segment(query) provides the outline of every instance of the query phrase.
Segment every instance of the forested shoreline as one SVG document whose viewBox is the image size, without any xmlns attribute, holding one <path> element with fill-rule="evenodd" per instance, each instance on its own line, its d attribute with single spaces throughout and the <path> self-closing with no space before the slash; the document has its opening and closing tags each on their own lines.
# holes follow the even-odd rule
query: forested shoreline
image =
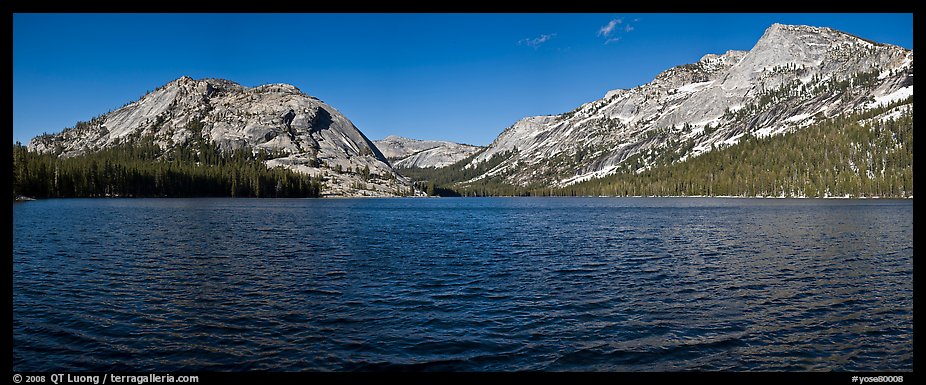
<svg viewBox="0 0 926 385">
<path fill-rule="evenodd" d="M 911 105 L 888 118 L 878 118 L 888 107 L 823 120 L 790 133 L 763 137 L 746 135 L 736 143 L 693 157 L 680 153 L 645 154 L 660 160 L 640 172 L 640 159 L 626 159 L 614 174 L 564 187 L 518 186 L 503 182 L 504 174 L 477 180 L 471 179 L 492 169 L 512 155 L 501 153 L 473 167 L 466 166 L 477 155 L 443 168 L 407 169 L 399 171 L 415 180 L 417 187 L 433 196 L 730 196 L 753 197 L 866 197 L 905 198 L 913 196 L 913 114 Z M 13 198 L 104 197 L 320 197 L 323 180 L 282 168 L 267 168 L 263 162 L 282 154 L 242 149 L 222 152 L 213 142 L 198 140 L 169 150 L 161 148 L 148 137 L 95 152 L 71 157 L 62 157 L 55 151 L 40 153 L 29 151 L 19 143 L 13 144 Z"/>
<path fill-rule="evenodd" d="M 473 181 L 474 176 L 479 175 L 501 163 L 507 155 L 500 154 L 474 167 L 466 167 L 473 157 L 443 168 L 402 170 L 417 181 L 418 186 L 432 195 L 451 196 L 728 196 L 751 197 L 860 197 L 905 198 L 913 196 L 913 116 L 912 104 L 890 119 L 877 117 L 897 106 L 912 102 L 912 98 L 896 104 L 853 114 L 826 119 L 789 133 L 764 137 L 746 135 L 736 144 L 715 149 L 695 157 L 683 158 L 685 154 L 665 153 L 656 156 L 661 161 L 640 172 L 639 159 L 627 159 L 616 173 L 564 187 L 534 186 L 516 186 L 504 182 L 502 174 Z"/>
<path fill-rule="evenodd" d="M 253 153 L 249 150 L 222 151 L 211 143 L 195 143 L 190 146 L 167 150 L 162 149 L 151 140 L 142 140 L 136 143 L 122 144 L 97 152 L 71 157 L 60 157 L 54 152 L 41 153 L 30 151 L 19 143 L 13 144 L 13 200 L 20 196 L 38 198 L 105 197 L 320 197 L 321 181 L 307 175 L 280 168 L 268 168 L 262 163 L 274 155 L 263 150 Z"/>
</svg>

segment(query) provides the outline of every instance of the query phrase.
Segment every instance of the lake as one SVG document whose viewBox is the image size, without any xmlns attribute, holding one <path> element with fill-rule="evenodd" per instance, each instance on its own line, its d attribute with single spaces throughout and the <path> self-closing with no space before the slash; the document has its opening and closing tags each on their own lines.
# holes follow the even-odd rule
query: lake
<svg viewBox="0 0 926 385">
<path fill-rule="evenodd" d="M 913 200 L 720 199 L 702 198 L 389 198 L 385 199 L 93 199 L 42 200 L 13 204 L 13 371 L 308 371 L 428 370 L 447 371 L 888 371 L 913 369 Z"/>
</svg>

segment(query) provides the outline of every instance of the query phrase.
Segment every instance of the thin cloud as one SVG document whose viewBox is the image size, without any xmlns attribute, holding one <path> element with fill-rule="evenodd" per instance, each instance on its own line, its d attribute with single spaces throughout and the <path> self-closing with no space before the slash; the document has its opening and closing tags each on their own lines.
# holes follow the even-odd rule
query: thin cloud
<svg viewBox="0 0 926 385">
<path fill-rule="evenodd" d="M 518 41 L 518 45 L 526 45 L 534 48 L 538 48 L 539 46 L 555 37 L 556 33 L 551 34 L 543 34 L 538 37 L 534 38 L 528 38 Z"/>
<path fill-rule="evenodd" d="M 610 20 L 606 25 L 599 27 L 598 36 L 603 38 L 605 45 L 618 42 L 622 40 L 622 35 L 634 31 L 635 27 L 628 22 L 625 23 L 624 18 L 621 17 Z M 640 19 L 634 18 L 632 22 L 636 22 Z"/>
<path fill-rule="evenodd" d="M 598 36 L 602 36 L 607 37 L 610 35 L 617 25 L 623 23 L 623 18 L 615 18 L 617 19 L 612 19 L 609 23 L 599 29 Z"/>
</svg>

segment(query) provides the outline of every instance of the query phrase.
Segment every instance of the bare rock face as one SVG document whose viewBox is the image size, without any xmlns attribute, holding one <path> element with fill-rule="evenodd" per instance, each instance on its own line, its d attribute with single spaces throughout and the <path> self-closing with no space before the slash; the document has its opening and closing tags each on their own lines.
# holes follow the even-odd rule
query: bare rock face
<svg viewBox="0 0 926 385">
<path fill-rule="evenodd" d="M 877 43 L 828 28 L 773 24 L 750 51 L 729 51 L 723 54 L 707 54 L 696 63 L 674 67 L 658 75 L 652 82 L 634 88 L 609 91 L 602 99 L 587 103 L 565 114 L 524 118 L 503 131 L 469 166 L 499 156 L 508 158 L 475 180 L 495 176 L 517 185 L 540 184 L 563 186 L 612 173 L 632 159 L 637 172 L 645 170 L 661 155 L 671 151 L 680 155 L 680 160 L 735 143 L 744 135 L 768 136 L 796 130 L 822 118 L 875 107 L 882 104 L 907 100 L 912 94 L 913 52 L 901 47 Z"/>
<path fill-rule="evenodd" d="M 322 195 L 345 196 L 373 196 L 420 195 L 409 180 L 395 173 L 382 153 L 345 117 L 332 107 L 288 84 L 270 84 L 251 88 L 223 79 L 194 79 L 184 76 L 119 109 L 92 119 L 89 123 L 65 130 L 58 134 L 36 137 L 27 145 L 30 149 L 40 151 L 60 151 L 62 156 L 74 156 L 150 136 L 164 149 L 186 145 L 195 135 L 211 140 L 224 150 L 247 148 L 254 150 L 262 149 L 284 154 L 265 162 L 269 168 L 279 166 L 324 178 Z M 195 129 L 195 122 L 202 122 L 202 129 Z"/>
<path fill-rule="evenodd" d="M 374 141 L 375 144 L 390 161 L 395 169 L 408 168 L 436 168 L 451 165 L 468 157 L 479 151 L 482 147 L 445 141 L 420 140 L 412 139 L 392 135 L 380 140 Z"/>
</svg>

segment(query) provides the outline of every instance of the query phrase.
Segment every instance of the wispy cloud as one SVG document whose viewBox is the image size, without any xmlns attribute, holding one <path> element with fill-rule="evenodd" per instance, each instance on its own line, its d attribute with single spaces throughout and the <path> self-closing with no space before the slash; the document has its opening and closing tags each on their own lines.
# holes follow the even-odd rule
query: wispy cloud
<svg viewBox="0 0 926 385">
<path fill-rule="evenodd" d="M 604 44 L 609 44 L 618 42 L 622 40 L 621 34 L 633 32 L 635 27 L 628 22 L 625 23 L 624 18 L 620 17 L 610 20 L 606 25 L 599 27 L 598 36 L 604 38 Z M 635 18 L 631 21 L 636 23 L 639 19 Z"/>
<path fill-rule="evenodd" d="M 607 24 L 599 29 L 598 36 L 608 37 L 612 32 L 616 26 L 623 23 L 622 17 L 613 19 Z"/>
<path fill-rule="evenodd" d="M 555 37 L 556 33 L 551 34 L 542 34 L 538 37 L 534 38 L 526 38 L 518 41 L 518 45 L 526 45 L 534 48 L 538 48 L 539 46 Z"/>
</svg>

